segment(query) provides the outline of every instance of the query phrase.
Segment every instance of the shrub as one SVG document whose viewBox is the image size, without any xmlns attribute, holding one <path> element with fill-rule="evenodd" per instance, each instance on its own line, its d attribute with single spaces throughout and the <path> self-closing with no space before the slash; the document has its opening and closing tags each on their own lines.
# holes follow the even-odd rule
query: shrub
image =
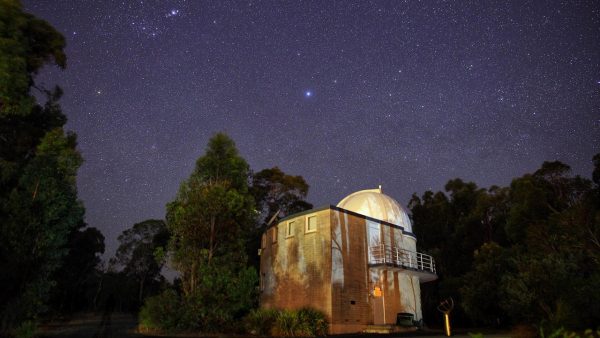
<svg viewBox="0 0 600 338">
<path fill-rule="evenodd" d="M 13 331 L 14 336 L 17 338 L 31 338 L 35 336 L 37 332 L 37 325 L 35 321 L 26 321 L 22 323 Z"/>
<path fill-rule="evenodd" d="M 273 309 L 254 309 L 245 317 L 244 321 L 247 332 L 252 334 L 263 335 L 269 335 L 277 319 L 278 311 Z"/>
<path fill-rule="evenodd" d="M 304 335 L 313 336 L 323 336 L 327 334 L 328 328 L 328 324 L 326 320 L 325 315 L 321 312 L 317 310 L 310 308 L 303 308 L 298 311 L 298 317 L 301 330 Z"/>
<path fill-rule="evenodd" d="M 194 291 L 182 298 L 180 329 L 187 330 L 197 330 L 203 332 L 233 332 L 242 329 L 241 320 L 254 305 L 256 291 L 255 287 L 257 276 L 255 268 L 237 269 L 221 264 L 210 265 L 200 265 L 198 276 L 199 281 Z"/>
<path fill-rule="evenodd" d="M 303 308 L 299 310 L 256 309 L 250 312 L 245 319 L 246 328 L 249 333 L 261 335 L 292 336 L 323 336 L 327 334 L 328 326 L 325 315 L 320 311 L 310 308 Z"/>
<path fill-rule="evenodd" d="M 298 333 L 301 327 L 299 321 L 298 312 L 293 310 L 280 310 L 277 315 L 274 331 L 275 335 L 282 336 L 295 336 L 297 331 Z"/>
<path fill-rule="evenodd" d="M 158 295 L 147 298 L 139 314 L 139 330 L 144 331 L 152 330 L 171 331 L 176 330 L 179 326 L 181 318 L 181 301 L 178 294 L 173 289 L 169 289 Z"/>
</svg>

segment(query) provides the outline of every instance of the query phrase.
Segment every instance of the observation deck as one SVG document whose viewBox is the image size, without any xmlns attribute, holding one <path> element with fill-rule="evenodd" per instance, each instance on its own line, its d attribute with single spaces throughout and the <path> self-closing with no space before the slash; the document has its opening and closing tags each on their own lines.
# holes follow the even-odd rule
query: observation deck
<svg viewBox="0 0 600 338">
<path fill-rule="evenodd" d="M 369 267 L 376 270 L 402 271 L 403 273 L 419 277 L 420 282 L 428 282 L 437 279 L 435 262 L 432 256 L 399 248 L 394 246 L 383 244 L 370 246 L 369 263 Z"/>
</svg>

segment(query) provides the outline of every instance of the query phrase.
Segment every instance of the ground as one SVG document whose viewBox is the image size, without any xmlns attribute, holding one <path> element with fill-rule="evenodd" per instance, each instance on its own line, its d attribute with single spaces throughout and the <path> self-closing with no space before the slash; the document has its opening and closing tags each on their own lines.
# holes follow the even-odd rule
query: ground
<svg viewBox="0 0 600 338">
<path fill-rule="evenodd" d="M 42 325 L 40 335 L 41 338 L 53 338 L 57 337 L 66 338 L 132 338 L 149 337 L 151 336 L 136 333 L 137 320 L 134 315 L 122 313 L 108 313 L 103 314 L 83 314 L 75 316 L 72 320 L 58 321 Z M 445 336 L 442 331 L 429 331 L 427 332 L 415 332 L 399 334 L 382 335 L 380 334 L 369 334 L 337 335 L 332 337 L 341 338 L 359 337 L 362 338 L 386 338 L 399 337 L 440 338 Z M 507 333 L 486 333 L 485 338 L 507 338 L 511 336 Z M 453 337 L 458 338 L 469 338 L 468 331 L 458 330 Z M 202 337 L 195 335 L 176 335 L 172 337 Z M 209 337 L 226 337 L 229 335 L 213 335 Z M 471 332 L 479 332 L 477 329 Z M 255 336 L 246 336 L 251 337 L 255 338 Z M 164 338 L 167 336 L 160 336 Z"/>
</svg>

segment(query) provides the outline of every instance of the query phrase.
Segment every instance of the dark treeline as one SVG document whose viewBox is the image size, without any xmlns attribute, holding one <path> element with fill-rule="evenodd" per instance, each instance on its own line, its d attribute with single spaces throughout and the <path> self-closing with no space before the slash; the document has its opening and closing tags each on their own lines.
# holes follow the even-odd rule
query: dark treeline
<svg viewBox="0 0 600 338">
<path fill-rule="evenodd" d="M 563 326 L 571 329 L 595 328 L 600 321 L 600 153 L 593 158 L 594 168 L 591 180 L 572 175 L 569 166 L 560 162 L 546 162 L 536 171 L 513 180 L 509 187 L 480 188 L 474 183 L 456 179 L 448 181 L 443 192 L 426 192 L 420 197 L 414 194 L 409 204 L 420 250 L 430 253 L 436 260 L 440 281 L 422 285 L 423 308 L 424 316 L 431 324 L 441 325 L 441 315 L 436 309 L 440 300 L 452 297 L 458 305 L 453 314 L 454 323 L 463 326 L 486 326 L 507 327 L 519 324 L 546 325 L 555 328 Z"/>
<path fill-rule="evenodd" d="M 80 310 L 93 306 L 97 299 L 96 292 L 100 274 L 97 268 L 99 256 L 104 250 L 104 238 L 98 229 L 87 227 L 84 221 L 84 207 L 77 197 L 76 175 L 83 158 L 76 149 L 76 135 L 63 129 L 66 119 L 58 103 L 62 93 L 60 88 L 45 88 L 35 82 L 35 76 L 44 64 L 52 64 L 62 68 L 66 67 L 65 38 L 46 22 L 24 12 L 18 1 L 0 0 L 0 7 L 0 335 L 8 334 L 14 328 L 20 328 L 21 332 L 30 332 L 40 314 L 50 314 Z"/>
</svg>

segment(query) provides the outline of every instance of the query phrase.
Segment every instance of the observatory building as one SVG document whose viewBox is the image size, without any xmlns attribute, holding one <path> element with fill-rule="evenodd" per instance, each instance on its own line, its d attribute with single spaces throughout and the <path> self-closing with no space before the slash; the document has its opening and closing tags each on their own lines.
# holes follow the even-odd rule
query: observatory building
<svg viewBox="0 0 600 338">
<path fill-rule="evenodd" d="M 347 333 L 364 331 L 371 325 L 397 324 L 397 315 L 412 317 L 415 323 L 422 319 L 420 291 L 420 284 L 437 279 L 435 264 L 431 256 L 416 252 L 416 240 L 408 214 L 398 202 L 383 193 L 380 189 L 358 191 L 348 196 L 337 204 L 314 209 L 288 216 L 267 229 L 263 235 L 260 252 L 260 303 L 263 308 L 295 309 L 306 307 L 315 308 L 325 313 L 330 324 L 330 333 Z"/>
</svg>

